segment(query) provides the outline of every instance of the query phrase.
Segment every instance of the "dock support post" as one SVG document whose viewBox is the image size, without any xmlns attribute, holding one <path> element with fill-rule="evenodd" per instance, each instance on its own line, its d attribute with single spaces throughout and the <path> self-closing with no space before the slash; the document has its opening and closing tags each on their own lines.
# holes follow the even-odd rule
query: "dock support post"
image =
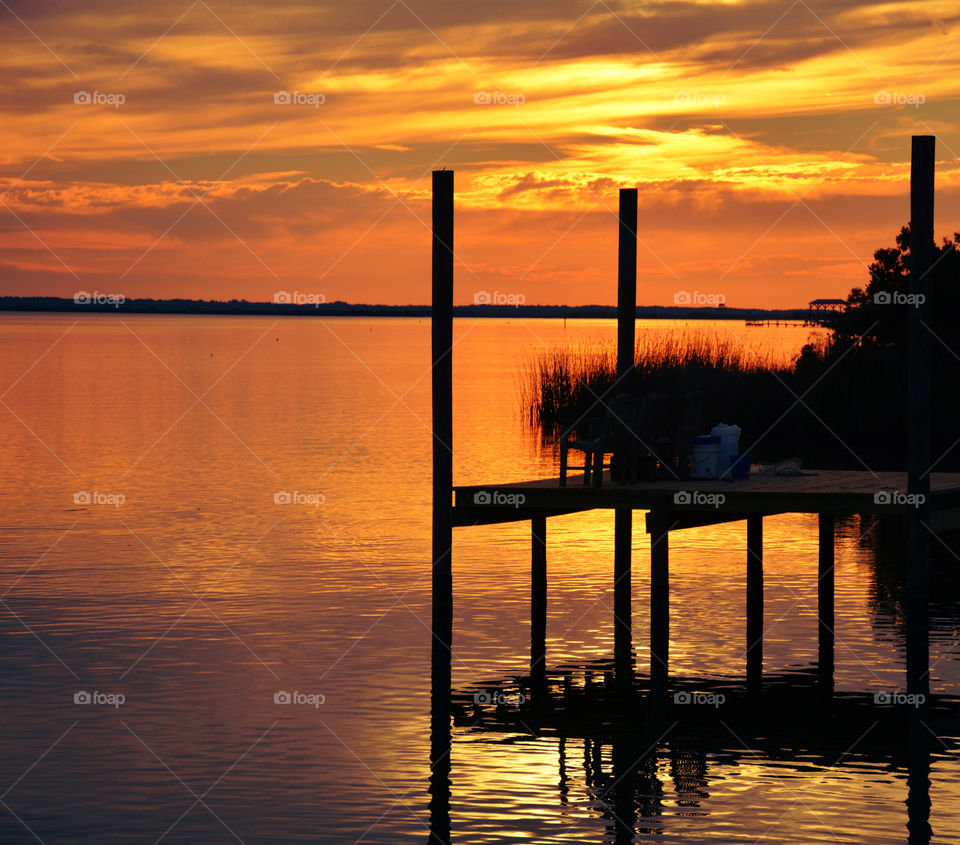
<svg viewBox="0 0 960 845">
<path fill-rule="evenodd" d="M 650 644 L 650 668 L 651 690 L 654 706 L 665 704 L 669 672 L 669 543 L 668 512 L 665 507 L 657 507 L 655 503 L 650 512 L 651 563 Z"/>
<path fill-rule="evenodd" d="M 618 320 L 617 369 L 618 381 L 628 381 L 628 375 L 634 367 L 636 306 L 638 190 L 624 188 L 619 191 L 618 292 Z"/>
<path fill-rule="evenodd" d="M 911 508 L 908 517 L 908 541 L 906 621 L 906 680 L 909 693 L 929 695 L 929 633 L 928 629 L 930 476 L 931 353 L 932 297 L 931 269 L 934 249 L 934 196 L 935 140 L 934 136 L 913 136 L 912 141 L 911 191 L 911 242 L 909 291 L 919 305 L 908 308 L 908 493 L 914 495 L 920 504 Z"/>
<path fill-rule="evenodd" d="M 546 622 L 547 618 L 547 571 L 546 548 L 546 516 L 534 516 L 531 521 L 532 528 L 531 581 L 531 637 L 530 672 L 533 686 L 542 686 L 545 679 Z"/>
<path fill-rule="evenodd" d="M 618 325 L 617 344 L 617 370 L 618 382 L 623 389 L 630 389 L 630 375 L 633 370 L 635 354 L 637 226 L 638 190 L 625 188 L 619 191 L 618 291 L 617 310 Z M 615 666 L 618 676 L 627 681 L 632 674 L 632 509 L 615 509 L 614 598 Z"/>
<path fill-rule="evenodd" d="M 818 584 L 818 681 L 821 691 L 832 697 L 834 680 L 834 589 L 835 585 L 834 566 L 835 562 L 834 543 L 834 514 L 821 512 L 818 516 L 819 526 Z"/>
<path fill-rule="evenodd" d="M 614 597 L 615 670 L 625 681 L 632 673 L 632 511 L 628 509 L 616 509 L 614 513 L 615 522 Z"/>
<path fill-rule="evenodd" d="M 930 822 L 931 809 L 930 790 L 930 752 L 931 732 L 929 728 L 929 703 L 926 699 L 917 706 L 909 706 L 907 715 L 908 753 L 908 792 L 906 801 L 907 811 L 908 845 L 928 845 L 933 837 Z"/>
<path fill-rule="evenodd" d="M 432 600 L 430 798 L 431 840 L 447 844 L 450 840 L 449 798 L 450 792 L 450 723 L 452 619 L 453 614 L 451 549 L 452 543 L 452 411 L 453 257 L 453 171 L 433 171 L 432 308 L 431 330 L 432 350 L 432 423 L 433 443 L 432 538 Z"/>
<path fill-rule="evenodd" d="M 749 693 L 761 692 L 762 687 L 763 643 L 764 608 L 763 601 L 763 516 L 755 515 L 747 518 L 746 637 L 747 684 Z"/>
</svg>

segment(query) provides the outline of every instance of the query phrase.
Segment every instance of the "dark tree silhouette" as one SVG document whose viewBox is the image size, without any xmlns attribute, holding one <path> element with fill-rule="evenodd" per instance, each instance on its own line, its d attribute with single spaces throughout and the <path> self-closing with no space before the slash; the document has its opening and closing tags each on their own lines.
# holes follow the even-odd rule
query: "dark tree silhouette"
<svg viewBox="0 0 960 845">
<path fill-rule="evenodd" d="M 847 341 L 859 338 L 863 344 L 885 347 L 905 345 L 907 315 L 913 304 L 909 294 L 910 228 L 905 225 L 897 235 L 895 247 L 877 249 L 869 269 L 870 278 L 866 288 L 853 288 L 847 298 L 848 307 L 845 313 L 835 315 L 830 324 L 837 342 L 845 346 Z M 932 329 L 944 343 L 952 346 L 951 341 L 956 341 L 960 352 L 960 324 L 957 319 L 960 302 L 960 233 L 954 233 L 952 241 L 945 238 L 934 249 L 932 275 L 934 318 Z"/>
<path fill-rule="evenodd" d="M 872 469 L 904 469 L 906 460 L 907 318 L 913 303 L 909 293 L 910 227 L 905 225 L 897 235 L 895 247 L 878 249 L 871 264 L 867 286 L 850 290 L 846 312 L 831 315 L 828 325 L 832 332 L 825 347 L 805 346 L 794 370 L 796 391 L 808 391 L 807 405 L 833 433 L 833 443 L 811 428 L 814 450 L 833 455 L 830 463 L 867 465 Z M 959 427 L 960 399 L 955 388 L 960 374 L 960 233 L 934 247 L 931 288 L 933 300 L 932 334 L 934 409 L 932 424 L 934 471 L 960 470 Z M 835 448 L 842 441 L 842 452 Z"/>
</svg>

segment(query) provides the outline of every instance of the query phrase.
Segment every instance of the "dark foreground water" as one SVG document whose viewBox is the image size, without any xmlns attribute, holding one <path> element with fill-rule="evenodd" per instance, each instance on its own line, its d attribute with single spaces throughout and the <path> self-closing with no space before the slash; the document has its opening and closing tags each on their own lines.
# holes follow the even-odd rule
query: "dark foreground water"
<svg viewBox="0 0 960 845">
<path fill-rule="evenodd" d="M 14 843 L 427 842 L 429 824 L 429 618 L 429 324 L 420 321 L 56 315 L 0 318 L 0 434 L 2 441 L 0 560 L 0 711 L 4 740 L 0 771 L 0 841 Z M 548 689 L 537 694 L 524 686 L 529 644 L 529 525 L 457 529 L 454 542 L 456 711 L 452 731 L 449 809 L 454 842 L 906 842 L 909 759 L 907 709 L 876 705 L 876 693 L 893 696 L 903 685 L 902 577 L 892 541 L 872 521 L 844 520 L 837 542 L 837 701 L 824 706 L 809 683 L 816 652 L 816 520 L 799 514 L 765 520 L 765 667 L 772 689 L 760 707 L 742 698 L 746 527 L 740 523 L 672 535 L 671 669 L 694 703 L 674 706 L 656 732 L 644 706 L 649 548 L 639 517 L 635 522 L 634 618 L 638 677 L 634 690 L 615 689 L 608 672 L 612 649 L 612 514 L 583 514 L 549 520 Z M 555 471 L 555 456 L 524 431 L 518 398 L 521 365 L 542 345 L 612 337 L 613 324 L 540 321 L 456 321 L 456 482 L 508 481 Z M 913 804 L 929 799 L 933 842 L 960 842 L 957 708 L 946 702 L 914 724 L 929 754 L 929 790 L 914 776 Z M 943 550 L 936 581 L 931 648 L 934 692 L 955 695 L 960 679 L 958 562 Z M 735 327 L 749 341 L 797 349 L 806 333 Z"/>
</svg>

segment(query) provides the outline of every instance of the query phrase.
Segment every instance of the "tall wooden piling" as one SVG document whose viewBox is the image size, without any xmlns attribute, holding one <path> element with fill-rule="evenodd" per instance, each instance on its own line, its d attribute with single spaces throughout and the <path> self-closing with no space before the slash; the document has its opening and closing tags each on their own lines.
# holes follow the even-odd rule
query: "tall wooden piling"
<svg viewBox="0 0 960 845">
<path fill-rule="evenodd" d="M 617 376 L 623 381 L 628 381 L 627 375 L 634 367 L 636 310 L 638 190 L 624 188 L 619 191 L 618 290 L 618 312 Z"/>
<path fill-rule="evenodd" d="M 906 609 L 906 668 L 908 692 L 927 695 L 929 691 L 928 663 L 929 659 L 928 607 L 929 589 L 930 440 L 932 345 L 931 332 L 933 287 L 931 269 L 934 251 L 934 196 L 935 140 L 934 136 L 913 136 L 912 144 L 910 216 L 911 223 L 909 290 L 915 304 L 908 307 L 908 491 L 920 505 L 909 508 L 908 518 L 907 604 Z"/>
<path fill-rule="evenodd" d="M 818 681 L 821 691 L 828 695 L 833 695 L 834 682 L 835 570 L 835 542 L 834 537 L 835 519 L 833 513 L 819 513 L 818 518 L 819 551 L 818 557 Z"/>
<path fill-rule="evenodd" d="M 432 314 L 432 410 L 433 442 L 433 579 L 432 583 L 433 639 L 433 657 L 449 664 L 452 636 L 452 579 L 451 556 L 452 534 L 452 411 L 453 251 L 453 171 L 433 171 Z"/>
<path fill-rule="evenodd" d="M 930 789 L 931 757 L 930 749 L 931 743 L 937 741 L 930 727 L 929 702 L 925 700 L 915 707 L 911 706 L 907 709 L 908 765 L 908 794 L 905 803 L 907 807 L 907 826 L 908 832 L 907 845 L 928 845 L 932 838 L 933 832 L 930 825 L 931 809 Z"/>
<path fill-rule="evenodd" d="M 614 636 L 615 666 L 619 674 L 629 674 L 632 667 L 632 510 L 619 508 L 614 511 Z"/>
<path fill-rule="evenodd" d="M 762 515 L 752 515 L 747 518 L 746 615 L 746 653 L 748 690 L 752 693 L 761 691 L 762 685 L 763 643 L 763 519 Z"/>
<path fill-rule="evenodd" d="M 666 691 L 669 673 L 669 515 L 664 502 L 659 506 L 655 503 L 649 513 L 651 552 L 650 606 L 650 678 L 654 704 L 659 706 Z"/>
<path fill-rule="evenodd" d="M 546 622 L 547 618 L 547 572 L 546 549 L 546 516 L 536 516 L 532 518 L 531 557 L 531 633 L 530 674 L 535 686 L 542 686 L 545 679 Z"/>
<path fill-rule="evenodd" d="M 929 743 L 929 603 L 930 439 L 931 399 L 933 287 L 931 269 L 933 264 L 934 246 L 935 137 L 915 135 L 912 140 L 910 218 L 911 232 L 909 290 L 915 304 L 908 308 L 908 491 L 917 503 L 908 511 L 908 551 L 906 585 L 906 684 L 908 693 L 920 695 L 919 702 L 908 716 L 909 751 L 908 840 L 911 845 L 929 842 L 931 837 L 929 783 L 930 764 Z"/>
<path fill-rule="evenodd" d="M 449 802 L 450 780 L 450 715 L 452 623 L 453 612 L 451 551 L 452 541 L 452 409 L 453 251 L 453 171 L 433 172 L 432 313 L 432 418 L 433 440 L 432 542 L 431 767 L 430 789 L 431 841 L 450 842 Z"/>
<path fill-rule="evenodd" d="M 637 220 L 638 189 L 620 189 L 619 196 L 618 293 L 617 306 L 617 372 L 619 385 L 615 392 L 630 386 L 630 374 L 634 366 L 636 302 Z M 631 674 L 632 665 L 632 509 L 616 509 L 614 520 L 614 607 L 615 665 L 621 676 Z"/>
</svg>

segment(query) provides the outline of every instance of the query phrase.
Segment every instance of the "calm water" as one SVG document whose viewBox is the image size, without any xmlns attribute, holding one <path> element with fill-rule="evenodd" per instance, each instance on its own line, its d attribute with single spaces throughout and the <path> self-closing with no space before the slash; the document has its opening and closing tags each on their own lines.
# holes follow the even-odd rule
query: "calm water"
<svg viewBox="0 0 960 845">
<path fill-rule="evenodd" d="M 13 843 L 426 842 L 428 817 L 430 474 L 429 325 L 426 321 L 55 315 L 0 317 L 0 355 L 3 529 L 0 533 L 0 711 L 5 739 L 0 778 L 0 840 Z M 635 841 L 717 842 L 905 842 L 907 784 L 903 762 L 870 751 L 854 736 L 834 754 L 754 747 L 732 729 L 724 742 L 702 744 L 693 781 L 682 779 L 669 737 L 647 761 L 637 794 L 656 794 L 656 809 L 637 822 Z M 614 841 L 603 783 L 616 771 L 615 750 L 602 738 L 458 724 L 453 735 L 451 809 L 454 842 L 465 843 Z M 517 392 L 524 362 L 539 348 L 614 338 L 613 322 L 456 321 L 455 482 L 505 481 L 555 473 L 556 456 L 525 431 Z M 529 646 L 529 526 L 522 524 L 455 531 L 455 687 L 467 689 L 525 673 Z M 737 523 L 672 535 L 671 670 L 709 682 L 743 678 L 745 526 Z M 837 551 L 837 689 L 864 695 L 900 689 L 903 682 L 902 577 L 876 561 L 870 522 L 842 521 Z M 612 656 L 612 515 L 582 514 L 549 520 L 549 665 L 595 664 Z M 765 672 L 803 675 L 816 658 L 816 520 L 787 514 L 765 520 L 766 622 Z M 960 774 L 954 734 L 933 742 L 930 797 L 934 842 L 960 841 Z M 955 694 L 960 676 L 956 595 L 946 592 L 934 603 L 933 689 Z M 649 547 L 639 517 L 635 520 L 634 617 L 637 666 L 645 669 Z M 736 332 L 748 343 L 790 354 L 806 340 L 808 329 L 761 329 L 716 323 L 709 331 Z M 97 694 L 98 703 L 74 703 L 81 693 Z M 281 692 L 298 694 L 291 704 L 274 701 Z"/>
</svg>

